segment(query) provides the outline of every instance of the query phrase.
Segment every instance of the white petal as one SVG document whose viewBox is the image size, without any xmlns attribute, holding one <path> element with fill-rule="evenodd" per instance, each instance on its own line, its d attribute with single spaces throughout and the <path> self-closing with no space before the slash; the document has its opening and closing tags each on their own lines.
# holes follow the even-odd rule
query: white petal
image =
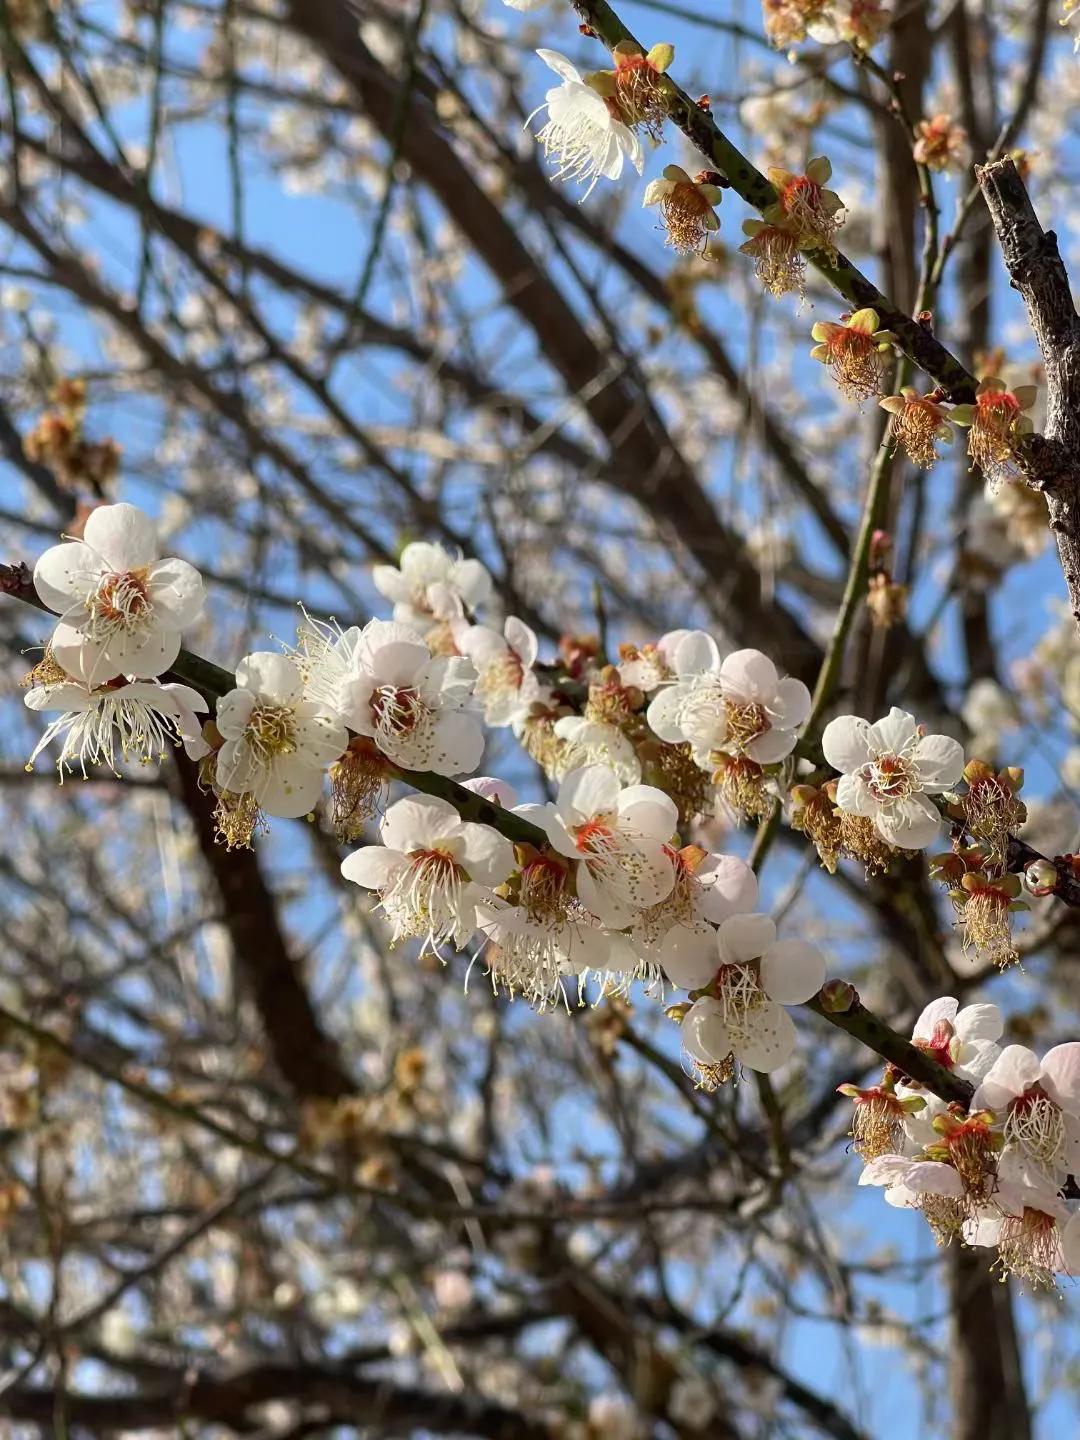
<svg viewBox="0 0 1080 1440">
<path fill-rule="evenodd" d="M 702 888 L 699 893 L 702 914 L 716 925 L 736 914 L 749 913 L 753 911 L 758 899 L 758 884 L 756 875 L 750 866 L 740 858 L 728 855 L 709 855 L 695 874 Z"/>
<path fill-rule="evenodd" d="M 300 701 L 303 689 L 301 672 L 295 662 L 283 655 L 274 652 L 260 651 L 245 656 L 236 667 L 236 678 L 238 687 L 255 693 L 281 704 L 286 705 Z"/>
<path fill-rule="evenodd" d="M 790 1015 L 779 1005 L 764 1005 L 748 1014 L 746 1028 L 733 1036 L 733 1052 L 738 1060 L 753 1070 L 763 1073 L 771 1073 L 786 1063 L 796 1051 L 797 1033 Z"/>
<path fill-rule="evenodd" d="M 1040 1072 L 1039 1062 L 1034 1052 L 1022 1045 L 1009 1045 L 1002 1050 L 983 1080 L 973 1100 L 973 1109 L 1002 1109 L 1013 1099 L 1021 1095 L 1038 1080 Z"/>
<path fill-rule="evenodd" d="M 484 824 L 468 822 L 462 825 L 461 834 L 463 845 L 460 859 L 471 879 L 485 886 L 492 887 L 503 884 L 514 871 L 516 862 L 513 845 L 508 839 L 492 827 Z"/>
<path fill-rule="evenodd" d="M 537 49 L 536 54 L 547 66 L 565 80 L 576 82 L 580 82 L 580 73 L 569 60 L 558 52 L 548 49 Z"/>
<path fill-rule="evenodd" d="M 965 759 L 964 750 L 958 741 L 944 735 L 927 735 L 918 742 L 913 755 L 921 782 L 920 788 L 930 793 L 940 793 L 958 782 L 964 769 Z"/>
<path fill-rule="evenodd" d="M 762 652 L 752 649 L 743 649 L 729 654 L 720 666 L 720 678 L 726 692 L 741 700 L 753 700 L 768 703 L 775 696 L 779 681 L 775 666 Z"/>
<path fill-rule="evenodd" d="M 954 1026 L 957 1037 L 963 1042 L 984 1041 L 997 1041 L 1001 1036 L 1004 1029 L 1003 1017 L 999 1008 L 995 1004 L 981 1003 L 964 1007 L 955 1016 Z"/>
<path fill-rule="evenodd" d="M 478 625 L 470 626 L 464 625 L 459 632 L 455 632 L 455 641 L 461 653 L 471 659 L 478 669 L 482 671 L 488 665 L 507 656 L 508 649 L 507 641 L 496 631 L 486 626 Z"/>
<path fill-rule="evenodd" d="M 438 841 L 460 834 L 461 824 L 457 812 L 449 802 L 439 797 L 420 794 L 407 796 L 388 807 L 380 825 L 380 837 L 387 848 L 407 853 L 417 850 L 432 848 Z"/>
<path fill-rule="evenodd" d="M 686 632 L 674 632 L 681 635 L 674 649 L 672 667 L 679 676 L 693 675 L 697 673 L 718 671 L 720 667 L 720 657 L 718 648 L 714 639 L 704 631 L 697 630 Z M 666 654 L 661 640 L 661 653 Z"/>
<path fill-rule="evenodd" d="M 825 728 L 821 743 L 825 759 L 832 768 L 841 772 L 854 772 L 867 763 L 870 758 L 870 726 L 866 720 L 852 715 L 845 715 L 834 718 Z"/>
<path fill-rule="evenodd" d="M 436 717 L 431 754 L 428 760 L 428 768 L 440 775 L 453 776 L 465 774 L 476 769 L 482 757 L 485 743 L 482 727 L 477 717 L 460 710 L 444 711 Z"/>
<path fill-rule="evenodd" d="M 344 726 L 318 706 L 305 702 L 297 708 L 294 715 L 294 737 L 297 748 L 298 758 L 304 763 L 324 768 L 334 762 L 342 755 L 348 744 L 348 734 Z"/>
<path fill-rule="evenodd" d="M 1066 1272 L 1073 1277 L 1080 1275 L 1080 1210 L 1069 1219 L 1061 1232 L 1061 1249 Z"/>
<path fill-rule="evenodd" d="M 148 594 L 157 615 L 173 629 L 182 630 L 195 623 L 201 615 L 205 602 L 205 592 L 202 577 L 196 568 L 182 559 L 168 558 L 154 563 L 150 568 L 148 579 Z"/>
<path fill-rule="evenodd" d="M 760 961 L 760 981 L 767 995 L 781 1004 L 799 1004 L 808 1000 L 819 991 L 825 980 L 827 967 L 825 957 L 815 945 L 797 939 L 779 940 L 765 951 Z"/>
<path fill-rule="evenodd" d="M 216 700 L 216 724 L 221 734 L 228 740 L 238 739 L 245 731 L 256 703 L 256 696 L 254 691 L 235 689 Z"/>
<path fill-rule="evenodd" d="M 686 693 L 685 689 L 678 683 L 662 686 L 649 704 L 646 715 L 649 726 L 657 737 L 665 742 L 675 744 L 683 742 L 685 738 L 681 723 L 681 714 Z"/>
<path fill-rule="evenodd" d="M 744 963 L 762 956 L 766 950 L 776 942 L 776 925 L 769 916 L 761 914 L 734 915 L 723 922 L 719 928 L 720 952 L 724 963 Z"/>
<path fill-rule="evenodd" d="M 645 785 L 630 785 L 618 795 L 617 808 L 621 820 L 648 838 L 666 842 L 672 838 L 678 826 L 678 810 L 675 802 L 661 790 Z"/>
<path fill-rule="evenodd" d="M 386 598 L 399 603 L 408 602 L 412 592 L 410 583 L 396 566 L 380 564 L 372 567 L 372 580 L 375 587 Z"/>
<path fill-rule="evenodd" d="M 96 703 L 91 692 L 81 685 L 73 683 L 44 686 L 35 686 L 25 692 L 23 696 L 24 706 L 35 711 L 80 711 L 89 708 Z"/>
<path fill-rule="evenodd" d="M 408 863 L 407 858 L 399 852 L 387 849 L 380 845 L 368 845 L 351 853 L 342 862 L 340 868 L 343 877 L 356 884 L 369 889 L 382 889 L 391 883 L 404 866 Z"/>
<path fill-rule="evenodd" d="M 528 625 L 517 617 L 511 616 L 504 623 L 504 633 L 506 642 L 519 658 L 525 668 L 531 668 L 536 662 L 539 648 L 536 634 Z"/>
<path fill-rule="evenodd" d="M 695 1060 L 716 1064 L 722 1063 L 731 1052 L 731 1038 L 723 1022 L 723 1012 L 717 1001 L 709 997 L 704 997 L 693 1004 L 682 1022 L 680 1036 L 684 1048 Z"/>
<path fill-rule="evenodd" d="M 83 539 L 105 562 L 109 569 L 120 572 L 139 569 L 150 564 L 158 555 L 158 543 L 155 525 L 146 514 L 137 507 L 127 503 L 98 506 L 88 517 L 83 528 Z"/>
<path fill-rule="evenodd" d="M 1080 1114 L 1080 1042 L 1069 1042 L 1053 1047 L 1043 1058 L 1041 1069 L 1044 1087 L 1048 1095 L 1065 1110 Z"/>
<path fill-rule="evenodd" d="M 162 674 L 174 664 L 180 651 L 180 631 L 169 628 L 155 627 L 141 632 L 116 632 L 102 648 L 102 657 L 107 673 L 128 675 L 140 679 L 154 678 Z M 100 681 L 107 677 L 105 672 L 96 676 Z"/>
<path fill-rule="evenodd" d="M 295 763 L 295 756 L 285 756 L 280 758 L 251 786 L 259 805 L 268 816 L 280 818 L 299 818 L 307 814 L 315 807 L 321 794 L 324 772 L 320 769 Z"/>
<path fill-rule="evenodd" d="M 479 776 L 464 781 L 462 786 L 491 802 L 499 804 L 507 810 L 513 809 L 517 803 L 516 793 L 511 785 L 497 777 Z"/>
<path fill-rule="evenodd" d="M 877 816 L 879 804 L 861 775 L 848 772 L 841 775 L 837 784 L 836 799 L 836 806 L 847 814 L 866 816 Z"/>
<path fill-rule="evenodd" d="M 67 614 L 76 606 L 81 608 L 85 600 L 96 588 L 101 571 L 100 561 L 88 547 L 80 542 L 67 542 L 49 548 L 40 556 L 34 568 L 33 581 L 35 590 L 42 603 L 57 614 Z"/>
<path fill-rule="evenodd" d="M 954 1022 L 958 1008 L 958 1001 L 953 997 L 942 997 L 929 1003 L 920 1015 L 913 1028 L 912 1039 L 930 1040 L 938 1023 L 942 1021 Z"/>
<path fill-rule="evenodd" d="M 921 1194 L 931 1194 L 956 1197 L 961 1197 L 964 1193 L 963 1183 L 958 1173 L 952 1166 L 936 1161 L 914 1161 L 910 1163 L 904 1183 L 911 1189 Z"/>
<path fill-rule="evenodd" d="M 922 849 L 933 841 L 940 834 L 941 818 L 936 808 L 924 795 L 913 794 L 903 799 L 892 802 L 878 811 L 876 822 L 878 831 L 887 842 L 899 848 L 914 850 Z"/>
<path fill-rule="evenodd" d="M 804 723 L 810 713 L 812 701 L 810 691 L 804 683 L 794 678 L 788 677 L 779 682 L 775 694 L 768 704 L 768 710 L 774 726 L 787 730 L 796 729 Z"/>
<path fill-rule="evenodd" d="M 420 673 L 430 660 L 430 652 L 425 644 L 414 641 L 399 641 L 383 644 L 372 650 L 362 645 L 358 656 L 380 687 L 386 685 L 401 688 L 412 687 Z"/>
<path fill-rule="evenodd" d="M 893 706 L 888 716 L 874 723 L 870 728 L 870 743 L 875 753 L 898 753 L 916 741 L 918 727 L 914 716 Z"/>
<path fill-rule="evenodd" d="M 664 937 L 660 949 L 660 963 L 671 982 L 677 986 L 690 990 L 704 986 L 712 979 L 719 967 L 720 960 L 715 932 L 710 929 L 692 929 L 683 925 L 674 925 Z"/>
<path fill-rule="evenodd" d="M 911 1165 L 911 1161 L 898 1155 L 888 1154 L 874 1158 L 863 1167 L 858 1182 L 860 1186 L 868 1185 L 887 1186 L 897 1183 L 905 1177 Z"/>
<path fill-rule="evenodd" d="M 494 590 L 494 584 L 491 574 L 483 563 L 476 559 L 467 559 L 456 562 L 453 566 L 450 578 L 452 584 L 469 610 L 474 611 L 491 600 Z"/>
<path fill-rule="evenodd" d="M 635 908 L 609 886 L 599 882 L 587 865 L 579 864 L 576 874 L 577 895 L 580 901 L 602 924 L 614 930 L 624 929 L 632 923 L 636 912 Z"/>
<path fill-rule="evenodd" d="M 89 641 L 84 634 L 72 626 L 60 622 L 55 628 L 49 643 L 54 658 L 64 671 L 74 679 L 87 685 L 113 678 L 108 666 L 103 660 L 104 644 Z"/>
<path fill-rule="evenodd" d="M 745 748 L 747 756 L 758 764 L 765 765 L 776 763 L 791 753 L 798 741 L 794 730 L 772 728 L 749 742 Z"/>
<path fill-rule="evenodd" d="M 600 765 L 580 767 L 568 773 L 561 783 L 556 804 L 557 813 L 570 825 L 583 824 L 595 815 L 611 814 L 615 811 L 621 787 L 618 779 L 608 767 Z"/>
</svg>

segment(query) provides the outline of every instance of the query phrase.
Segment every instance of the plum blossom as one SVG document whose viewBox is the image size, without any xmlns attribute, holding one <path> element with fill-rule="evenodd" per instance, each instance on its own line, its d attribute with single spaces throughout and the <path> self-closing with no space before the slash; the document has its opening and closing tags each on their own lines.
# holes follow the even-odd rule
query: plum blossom
<svg viewBox="0 0 1080 1440">
<path fill-rule="evenodd" d="M 526 125 L 542 110 L 547 109 L 547 120 L 535 136 L 549 159 L 554 156 L 559 167 L 554 178 L 567 178 L 588 183 L 586 197 L 601 176 L 613 180 L 620 178 L 626 159 L 641 174 L 645 163 L 641 143 L 631 129 L 618 118 L 615 107 L 583 78 L 577 69 L 560 53 L 540 48 L 536 53 L 547 66 L 560 76 L 562 83 L 546 91 L 545 103 L 527 119 Z"/>
<path fill-rule="evenodd" d="M 483 753 L 484 739 L 479 718 L 465 709 L 471 699 L 477 673 L 471 661 L 461 656 L 433 656 L 420 634 L 397 622 L 373 620 L 360 631 L 348 630 L 315 667 L 306 669 L 306 693 L 329 707 L 358 735 L 371 737 L 380 752 L 397 765 L 409 770 L 432 770 L 441 775 L 458 775 L 474 770 Z"/>
<path fill-rule="evenodd" d="M 424 633 L 438 622 L 449 622 L 475 612 L 491 601 L 494 586 L 490 573 L 479 560 L 456 557 L 439 545 L 427 542 L 412 542 L 403 548 L 397 567 L 385 564 L 375 566 L 371 575 L 378 592 L 394 603 L 393 619 Z"/>
<path fill-rule="evenodd" d="M 209 709 L 203 697 L 186 685 L 136 681 L 94 689 L 73 681 L 33 687 L 23 698 L 29 709 L 62 712 L 47 727 L 29 759 L 27 769 L 31 768 L 39 755 L 55 738 L 64 737 L 57 765 L 61 777 L 77 765 L 85 777 L 87 765 L 105 765 L 116 774 L 118 758 L 127 761 L 133 758 L 145 763 L 164 757 L 167 745 L 194 741 L 201 735 L 199 715 Z"/>
<path fill-rule="evenodd" d="M 689 635 L 703 636 L 704 632 L 679 629 L 666 633 L 654 644 L 620 646 L 620 660 L 617 669 L 621 684 L 625 687 L 632 687 L 647 693 L 654 691 L 666 681 L 674 679 L 677 673 L 675 655 L 680 643 Z M 715 652 L 715 644 L 705 636 L 711 651 Z"/>
<path fill-rule="evenodd" d="M 519 807 L 521 812 L 544 830 L 557 853 L 575 862 L 577 897 L 603 924 L 620 930 L 632 922 L 636 913 L 666 899 L 674 885 L 674 868 L 668 844 L 677 826 L 677 810 L 673 801 L 661 791 L 644 785 L 621 786 L 618 777 L 604 765 L 594 765 L 572 770 L 562 781 L 555 804 Z"/>
<path fill-rule="evenodd" d="M 1069 1174 L 1080 1174 L 1080 1043 L 1072 1042 L 1055 1046 L 1040 1061 L 1033 1051 L 1021 1045 L 1010 1045 L 1002 1049 L 984 1075 L 972 1100 L 973 1108 L 991 1110 L 1001 1118 L 1005 1145 L 998 1168 L 1004 1179 L 1031 1186 L 1050 1186 L 1056 1190 Z"/>
<path fill-rule="evenodd" d="M 647 718 L 650 727 L 659 738 L 670 743 L 684 743 L 693 736 L 711 737 L 716 728 L 716 716 L 723 703 L 720 679 L 721 658 L 716 642 L 704 631 L 675 632 L 663 639 L 668 642 L 660 654 L 673 676 L 670 682 L 662 684 L 648 707 Z"/>
<path fill-rule="evenodd" d="M 478 676 L 475 686 L 476 695 L 483 702 L 485 722 L 494 727 L 507 726 L 540 695 L 540 685 L 533 671 L 538 655 L 538 642 L 534 631 L 517 617 L 509 617 L 505 622 L 502 635 L 490 627 L 456 622 L 451 629 L 457 649 L 474 664 Z"/>
<path fill-rule="evenodd" d="M 826 761 L 841 774 L 836 799 L 839 809 L 849 814 L 872 818 L 883 841 L 903 849 L 921 849 L 934 839 L 940 828 L 940 814 L 928 796 L 944 792 L 959 781 L 964 767 L 964 749 L 957 741 L 944 735 L 924 735 L 912 715 L 893 706 L 888 716 L 873 724 L 851 715 L 837 717 L 826 726 L 821 742 Z"/>
<path fill-rule="evenodd" d="M 122 503 L 95 508 L 85 522 L 82 540 L 68 541 L 44 551 L 34 569 L 34 586 L 42 602 L 61 617 L 50 647 L 58 663 L 70 673 L 84 676 L 90 685 L 99 685 L 122 674 L 133 679 L 152 679 L 170 668 L 179 654 L 182 631 L 198 620 L 204 605 L 203 582 L 197 570 L 183 559 L 159 559 L 156 529 L 149 517 L 134 505 Z"/>
<path fill-rule="evenodd" d="M 412 937 L 423 939 L 425 951 L 435 951 L 448 941 L 460 949 L 476 929 L 478 904 L 493 901 L 492 889 L 508 880 L 516 865 L 512 844 L 490 826 L 462 821 L 452 804 L 438 797 L 413 794 L 388 807 L 379 827 L 381 844 L 363 847 L 345 858 L 340 873 L 355 884 L 380 892 L 380 907 L 393 925 L 393 943 Z"/>
<path fill-rule="evenodd" d="M 216 726 L 225 741 L 216 758 L 216 785 L 222 791 L 251 795 L 264 814 L 292 819 L 307 814 L 317 801 L 327 767 L 341 756 L 349 742 L 347 732 L 336 716 L 317 703 L 304 698 L 302 671 L 292 659 L 272 652 L 256 652 L 243 658 L 236 670 L 236 688 L 217 700 Z"/>
<path fill-rule="evenodd" d="M 1056 1275 L 1080 1276 L 1080 1212 L 1073 1213 L 1052 1188 L 1038 1188 L 1002 1183 L 997 1189 L 990 1204 L 978 1210 L 963 1226 L 963 1239 L 968 1245 L 995 1248 L 998 1253 L 998 1265 L 1004 1274 L 1012 1274 L 1038 1288 L 1053 1288 Z"/>
<path fill-rule="evenodd" d="M 646 188 L 643 203 L 645 207 L 659 206 L 662 226 L 667 231 L 667 244 L 682 253 L 689 254 L 704 251 L 709 234 L 719 229 L 720 222 L 714 208 L 722 199 L 722 190 L 708 178 L 712 172 L 704 171 L 699 178 L 693 178 L 680 166 L 672 164 L 665 167 L 662 178 L 651 181 Z"/>
<path fill-rule="evenodd" d="M 670 896 L 636 916 L 629 937 L 646 962 L 661 965 L 671 982 L 689 989 L 710 979 L 716 970 L 716 926 L 734 915 L 753 912 L 758 896 L 757 878 L 750 866 L 739 857 L 704 851 L 694 845 L 671 851 L 675 880 Z"/>
<path fill-rule="evenodd" d="M 696 988 L 708 986 L 708 993 L 695 1001 L 682 1020 L 683 1048 L 707 1078 L 725 1079 L 736 1062 L 766 1073 L 781 1067 L 795 1053 L 796 1029 L 784 1006 L 805 1002 L 820 989 L 826 974 L 826 960 L 818 948 L 801 940 L 778 940 L 775 923 L 767 915 L 743 914 L 730 917 L 719 926 L 712 955 L 704 959 L 697 949 L 686 953 L 686 967 L 679 963 L 683 956 L 678 948 L 665 947 L 661 957 L 666 971 L 680 984 Z"/>
<path fill-rule="evenodd" d="M 617 725 L 605 720 L 592 718 L 588 715 L 567 715 L 555 719 L 552 732 L 562 743 L 558 756 L 558 774 L 564 775 L 575 769 L 591 765 L 601 765 L 612 771 L 622 784 L 635 784 L 641 779 L 641 766 L 633 743 Z"/>
<path fill-rule="evenodd" d="M 979 1003 L 960 1008 L 955 997 L 943 997 L 929 1003 L 916 1021 L 912 1034 L 912 1042 L 934 1060 L 962 1078 L 978 1084 L 990 1069 L 1000 1052 L 996 1042 L 1003 1032 L 1004 1025 L 1000 1010 L 993 1004 Z"/>
<path fill-rule="evenodd" d="M 965 1193 L 963 1181 L 958 1171 L 947 1162 L 885 1154 L 870 1160 L 864 1167 L 858 1182 L 860 1186 L 871 1185 L 884 1187 L 886 1203 L 901 1208 L 924 1208 L 926 1197 L 941 1197 L 963 1204 Z"/>
</svg>

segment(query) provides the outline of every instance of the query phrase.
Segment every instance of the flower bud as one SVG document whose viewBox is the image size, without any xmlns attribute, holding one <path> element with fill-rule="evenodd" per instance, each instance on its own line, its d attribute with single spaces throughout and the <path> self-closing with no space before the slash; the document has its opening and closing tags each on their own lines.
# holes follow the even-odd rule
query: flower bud
<svg viewBox="0 0 1080 1440">
<path fill-rule="evenodd" d="M 1056 868 L 1048 859 L 1040 858 L 1028 865 L 1024 872 L 1023 879 L 1025 888 L 1034 896 L 1046 896 L 1053 893 L 1058 883 L 1058 873 Z"/>
<path fill-rule="evenodd" d="M 819 993 L 819 998 L 822 1009 L 831 1014 L 847 1013 L 859 1003 L 859 996 L 855 987 L 849 982 L 839 979 L 827 981 Z"/>
</svg>

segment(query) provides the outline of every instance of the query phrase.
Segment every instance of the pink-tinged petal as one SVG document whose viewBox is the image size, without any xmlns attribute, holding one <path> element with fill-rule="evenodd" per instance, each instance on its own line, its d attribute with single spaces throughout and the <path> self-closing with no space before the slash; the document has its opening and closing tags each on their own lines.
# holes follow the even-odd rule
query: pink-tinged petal
<svg viewBox="0 0 1080 1440">
<path fill-rule="evenodd" d="M 733 1054 L 741 1063 L 760 1073 L 770 1073 L 780 1068 L 794 1055 L 797 1045 L 797 1033 L 790 1015 L 778 1004 L 766 1004 L 749 1013 L 745 1028 L 733 1033 Z"/>
<path fill-rule="evenodd" d="M 1080 1042 L 1070 1042 L 1053 1047 L 1043 1058 L 1041 1069 L 1043 1086 L 1050 1097 L 1064 1109 L 1076 1113 L 1080 1113 Z"/>
<path fill-rule="evenodd" d="M 494 887 L 503 884 L 515 870 L 515 857 L 513 845 L 506 837 L 489 825 L 467 822 L 462 827 L 463 846 L 459 859 L 472 880 L 487 887 Z"/>
<path fill-rule="evenodd" d="M 995 1004 L 982 1003 L 966 1006 L 956 1014 L 954 1024 L 957 1037 L 964 1042 L 987 1041 L 997 1041 L 1001 1036 L 1004 1029 L 1003 1017 L 999 1008 Z"/>
<path fill-rule="evenodd" d="M 409 860 L 399 852 L 387 849 L 380 845 L 368 845 L 351 853 L 341 863 L 340 870 L 344 878 L 367 889 L 380 890 L 390 885 Z"/>
<path fill-rule="evenodd" d="M 920 788 L 930 793 L 937 793 L 950 788 L 958 782 L 963 771 L 965 762 L 964 750 L 958 741 L 944 735 L 927 735 L 918 742 L 913 753 L 920 781 Z"/>
<path fill-rule="evenodd" d="M 430 849 L 443 840 L 460 835 L 462 826 L 457 811 L 449 802 L 435 796 L 413 795 L 404 797 L 387 808 L 380 825 L 380 838 L 387 848 L 408 854 L 413 851 Z"/>
<path fill-rule="evenodd" d="M 101 557 L 110 570 L 123 572 L 140 569 L 152 563 L 158 555 L 158 539 L 155 525 L 146 514 L 137 507 L 126 503 L 98 506 L 88 517 L 83 528 L 83 542 Z"/>
<path fill-rule="evenodd" d="M 926 1006 L 916 1022 L 911 1037 L 917 1040 L 930 1040 L 937 1025 L 943 1021 L 954 1022 L 958 1009 L 958 1001 L 953 997 L 946 996 L 933 1001 Z"/>
<path fill-rule="evenodd" d="M 168 558 L 154 563 L 150 568 L 147 585 L 148 593 L 156 615 L 177 631 L 187 628 L 199 619 L 205 605 L 205 592 L 202 577 L 196 568 L 182 559 Z"/>
<path fill-rule="evenodd" d="M 707 928 L 697 929 L 675 924 L 664 937 L 660 949 L 660 963 L 671 983 L 687 990 L 703 987 L 712 979 L 719 967 L 720 961 L 715 932 Z"/>
<path fill-rule="evenodd" d="M 768 709 L 773 725 L 788 730 L 795 729 L 804 723 L 810 712 L 812 702 L 810 691 L 802 681 L 789 677 L 779 681 L 775 694 L 769 703 Z"/>
<path fill-rule="evenodd" d="M 753 912 L 758 900 L 758 881 L 753 869 L 743 860 L 735 856 L 714 854 L 707 857 L 695 874 L 701 887 L 698 893 L 701 911 L 705 918 L 715 924 L 719 924 L 733 915 Z"/>
<path fill-rule="evenodd" d="M 617 804 L 620 819 L 639 834 L 665 843 L 670 840 L 678 828 L 678 810 L 674 802 L 662 790 L 645 785 L 630 785 L 619 794 Z"/>
<path fill-rule="evenodd" d="M 887 716 L 871 725 L 869 739 L 873 753 L 897 753 L 916 742 L 918 731 L 917 723 L 914 716 L 896 707 L 892 708 Z"/>
<path fill-rule="evenodd" d="M 1002 1109 L 1012 1100 L 1020 1096 L 1038 1080 L 1040 1071 L 1038 1059 L 1029 1048 L 1019 1045 L 1009 1045 L 1002 1050 L 982 1081 L 973 1100 L 973 1109 Z M 997 1036 L 988 1036 L 990 1040 Z"/>
<path fill-rule="evenodd" d="M 74 619 L 89 618 L 85 608 L 85 599 L 96 590 L 102 568 L 100 561 L 86 545 L 80 542 L 68 542 L 48 548 L 39 558 L 34 568 L 33 581 L 35 590 L 42 603 L 57 614 L 67 615 L 74 611 Z"/>
<path fill-rule="evenodd" d="M 249 690 L 278 704 L 287 705 L 298 702 L 302 695 L 302 677 L 298 666 L 289 658 L 275 652 L 258 651 L 245 656 L 236 667 L 236 680 L 239 688 Z"/>
<path fill-rule="evenodd" d="M 490 802 L 500 804 L 504 809 L 511 810 L 517 803 L 517 796 L 512 786 L 497 777 L 479 776 L 464 781 L 462 786 Z"/>
<path fill-rule="evenodd" d="M 815 946 L 800 939 L 779 940 L 765 951 L 760 960 L 760 983 L 768 996 L 781 1004 L 799 1004 L 808 1000 L 820 990 L 825 980 L 827 967 L 824 954 Z"/>
<path fill-rule="evenodd" d="M 721 1064 L 731 1052 L 731 1037 L 724 1024 L 722 1010 L 718 1002 L 710 997 L 704 997 L 694 1003 L 684 1018 L 681 1028 L 681 1039 L 683 1047 L 693 1059 L 709 1064 Z"/>
<path fill-rule="evenodd" d="M 537 637 L 534 631 L 519 618 L 511 616 L 504 623 L 504 633 L 506 642 L 518 657 L 526 669 L 531 668 L 536 663 L 539 649 Z"/>
<path fill-rule="evenodd" d="M 649 704 L 646 715 L 649 726 L 657 737 L 665 742 L 674 744 L 683 743 L 684 737 L 681 722 L 681 713 L 686 694 L 685 688 L 678 684 L 663 685 Z"/>
<path fill-rule="evenodd" d="M 940 834 L 941 820 L 939 812 L 925 796 L 914 794 L 891 803 L 877 811 L 876 824 L 879 834 L 890 844 L 902 849 L 919 850 L 930 844 Z"/>
<path fill-rule="evenodd" d="M 785 758 L 792 752 L 797 742 L 795 730 L 771 729 L 746 744 L 745 751 L 749 758 L 761 765 L 766 765 L 776 763 Z"/>
<path fill-rule="evenodd" d="M 483 731 L 478 718 L 467 712 L 451 710 L 439 714 L 435 722 L 432 746 L 426 767 L 443 776 L 455 776 L 465 774 L 476 769 L 482 757 L 485 743 Z"/>
<path fill-rule="evenodd" d="M 752 649 L 743 649 L 729 654 L 720 667 L 720 676 L 725 692 L 740 700 L 768 703 L 776 695 L 779 679 L 775 666 L 762 652 Z"/>
<path fill-rule="evenodd" d="M 560 786 L 556 803 L 557 814 L 570 825 L 580 825 L 598 815 L 615 815 L 621 784 L 612 770 L 602 765 L 589 765 L 573 770 L 564 777 Z"/>
<path fill-rule="evenodd" d="M 680 676 L 687 676 L 708 671 L 714 672 L 720 669 L 720 654 L 715 640 L 703 630 L 673 632 L 661 640 L 659 648 L 667 663 Z M 679 637 L 672 646 L 673 635 Z"/>
<path fill-rule="evenodd" d="M 826 727 L 822 736 L 822 748 L 827 763 L 834 769 L 841 772 L 851 772 L 857 770 L 870 760 L 870 726 L 866 720 L 851 715 L 835 717 Z"/>
<path fill-rule="evenodd" d="M 721 956 L 725 963 L 746 963 L 763 955 L 776 941 L 776 926 L 770 917 L 762 914 L 734 915 L 723 922 L 719 928 L 719 943 Z"/>
<path fill-rule="evenodd" d="M 256 781 L 251 790 L 266 815 L 277 818 L 299 818 L 311 812 L 320 798 L 325 773 L 321 769 L 295 764 L 295 757 L 288 756 L 280 759 Z"/>
</svg>

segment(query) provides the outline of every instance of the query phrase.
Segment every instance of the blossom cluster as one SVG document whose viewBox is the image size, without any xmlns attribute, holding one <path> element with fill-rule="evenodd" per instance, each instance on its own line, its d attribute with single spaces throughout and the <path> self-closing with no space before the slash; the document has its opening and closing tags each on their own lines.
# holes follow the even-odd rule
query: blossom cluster
<svg viewBox="0 0 1080 1440">
<path fill-rule="evenodd" d="M 839 1087 L 854 1102 L 853 1143 L 865 1163 L 859 1184 L 883 1187 L 888 1204 L 922 1211 L 939 1245 L 958 1239 L 969 1245 L 996 1249 L 998 1267 L 1035 1287 L 1052 1285 L 1057 1274 L 1080 1275 L 1080 1213 L 1063 1198 L 1065 1181 L 1080 1170 L 1080 1042 L 1056 1045 L 1041 1058 L 1023 1045 L 999 1046 L 1004 1024 L 996 1005 L 976 1004 L 960 1008 L 955 997 L 945 997 L 928 1005 L 913 1028 L 913 1045 L 974 1089 L 968 1106 L 946 1103 L 891 1066 L 875 1088 Z"/>
</svg>

